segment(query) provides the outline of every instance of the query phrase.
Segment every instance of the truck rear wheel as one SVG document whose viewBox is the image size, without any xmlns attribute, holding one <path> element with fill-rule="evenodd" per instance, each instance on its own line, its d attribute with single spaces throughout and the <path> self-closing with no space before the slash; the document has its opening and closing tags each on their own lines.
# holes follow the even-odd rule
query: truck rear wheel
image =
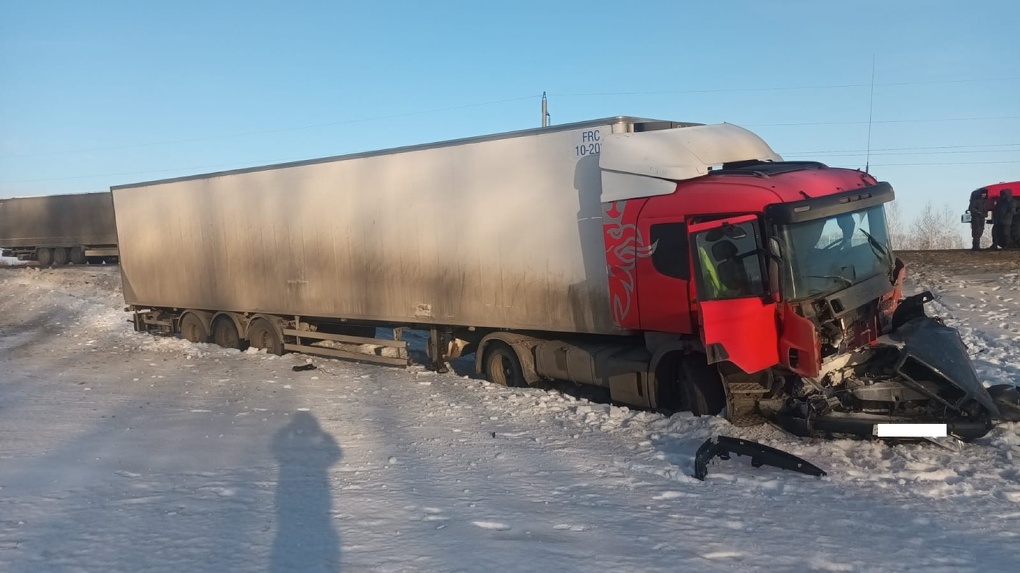
<svg viewBox="0 0 1020 573">
<path fill-rule="evenodd" d="M 193 313 L 188 313 L 181 319 L 180 328 L 182 337 L 192 343 L 209 342 L 209 336 L 207 329 L 201 319 Z"/>
<path fill-rule="evenodd" d="M 85 253 L 84 248 L 80 247 L 74 247 L 70 249 L 69 256 L 70 254 L 70 260 L 73 264 L 80 265 L 86 264 L 87 260 Z"/>
<path fill-rule="evenodd" d="M 242 348 L 241 340 L 236 326 L 233 320 L 227 316 L 220 316 L 213 322 L 212 331 L 213 342 L 222 347 L 241 350 Z"/>
<path fill-rule="evenodd" d="M 483 363 L 486 379 L 493 383 L 511 387 L 522 387 L 527 385 L 524 378 L 522 365 L 515 351 L 506 343 L 497 340 L 489 343 L 488 347 L 485 352 L 485 358 Z"/>
<path fill-rule="evenodd" d="M 276 355 L 282 355 L 284 350 L 283 346 L 284 344 L 276 329 L 265 318 L 259 318 L 252 322 L 248 330 L 248 339 L 252 347 L 259 349 L 265 349 L 268 353 Z"/>
<path fill-rule="evenodd" d="M 38 248 L 36 251 L 36 259 L 41 266 L 48 266 L 52 265 L 53 261 L 53 251 L 48 248 Z"/>
<path fill-rule="evenodd" d="M 53 249 L 53 263 L 56 265 L 66 265 L 70 261 L 70 257 L 67 249 L 62 247 L 57 247 Z"/>
</svg>

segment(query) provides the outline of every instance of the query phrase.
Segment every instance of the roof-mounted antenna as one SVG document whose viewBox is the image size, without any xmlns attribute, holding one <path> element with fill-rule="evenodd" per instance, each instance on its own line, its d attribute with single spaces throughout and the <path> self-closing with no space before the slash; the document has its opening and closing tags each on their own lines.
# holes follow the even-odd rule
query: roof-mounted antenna
<svg viewBox="0 0 1020 573">
<path fill-rule="evenodd" d="M 870 161 L 870 150 L 872 126 L 874 93 L 875 65 L 875 55 L 873 55 L 873 61 L 870 90 L 869 113 L 868 127 L 866 161 L 865 173 L 869 173 Z"/>
<path fill-rule="evenodd" d="M 542 97 L 542 127 L 547 127 L 550 123 L 551 116 L 548 111 L 547 99 L 546 92 L 543 92 Z"/>
</svg>

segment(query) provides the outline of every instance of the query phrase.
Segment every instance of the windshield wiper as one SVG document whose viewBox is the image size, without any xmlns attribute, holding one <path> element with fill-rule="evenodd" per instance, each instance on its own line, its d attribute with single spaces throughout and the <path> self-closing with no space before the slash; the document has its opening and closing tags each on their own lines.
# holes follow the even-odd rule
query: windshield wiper
<svg viewBox="0 0 1020 573">
<path fill-rule="evenodd" d="M 863 229 L 859 229 L 866 237 L 873 251 L 880 260 L 884 259 L 891 260 L 890 254 L 886 247 L 869 233 Z"/>
</svg>

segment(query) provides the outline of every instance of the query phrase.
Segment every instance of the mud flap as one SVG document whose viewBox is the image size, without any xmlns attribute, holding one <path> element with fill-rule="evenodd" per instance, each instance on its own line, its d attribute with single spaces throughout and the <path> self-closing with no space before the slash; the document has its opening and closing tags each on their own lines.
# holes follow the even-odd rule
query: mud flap
<svg viewBox="0 0 1020 573">
<path fill-rule="evenodd" d="M 766 465 L 814 476 L 823 476 L 827 475 L 825 471 L 795 455 L 753 441 L 723 436 L 719 436 L 705 441 L 695 454 L 695 470 L 694 477 L 700 480 L 704 480 L 708 472 L 707 468 L 709 461 L 716 457 L 725 460 L 730 459 L 731 454 L 751 456 L 751 466 L 756 467 Z"/>
</svg>

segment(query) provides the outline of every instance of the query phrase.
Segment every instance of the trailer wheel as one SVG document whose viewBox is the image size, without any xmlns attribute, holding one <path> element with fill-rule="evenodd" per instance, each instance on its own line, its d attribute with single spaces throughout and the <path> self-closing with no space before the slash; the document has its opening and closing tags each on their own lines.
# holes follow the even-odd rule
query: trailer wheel
<svg viewBox="0 0 1020 573">
<path fill-rule="evenodd" d="M 86 264 L 87 260 L 85 253 L 84 248 L 80 247 L 72 247 L 69 253 L 70 257 L 70 261 L 74 264 L 78 265 L 82 265 Z"/>
<path fill-rule="evenodd" d="M 242 348 L 241 340 L 236 326 L 233 320 L 227 316 L 220 316 L 213 322 L 212 329 L 213 342 L 222 347 L 241 350 Z"/>
<path fill-rule="evenodd" d="M 53 263 L 56 265 L 66 265 L 70 260 L 68 249 L 61 247 L 57 247 L 53 249 Z"/>
<path fill-rule="evenodd" d="M 248 330 L 248 338 L 252 347 L 259 349 L 265 349 L 268 353 L 276 355 L 282 355 L 284 350 L 284 344 L 277 331 L 265 318 L 259 318 L 252 322 Z"/>
<path fill-rule="evenodd" d="M 493 383 L 511 387 L 522 387 L 527 386 L 523 374 L 523 369 L 519 359 L 512 347 L 501 341 L 495 340 L 490 342 L 485 352 L 484 369 L 486 379 Z"/>
<path fill-rule="evenodd" d="M 188 313 L 181 319 L 180 328 L 182 337 L 192 343 L 203 343 L 209 341 L 209 334 L 204 324 L 200 318 L 193 313 Z"/>
<path fill-rule="evenodd" d="M 38 248 L 36 251 L 36 259 L 41 266 L 49 266 L 53 264 L 53 251 L 49 248 Z"/>
</svg>

